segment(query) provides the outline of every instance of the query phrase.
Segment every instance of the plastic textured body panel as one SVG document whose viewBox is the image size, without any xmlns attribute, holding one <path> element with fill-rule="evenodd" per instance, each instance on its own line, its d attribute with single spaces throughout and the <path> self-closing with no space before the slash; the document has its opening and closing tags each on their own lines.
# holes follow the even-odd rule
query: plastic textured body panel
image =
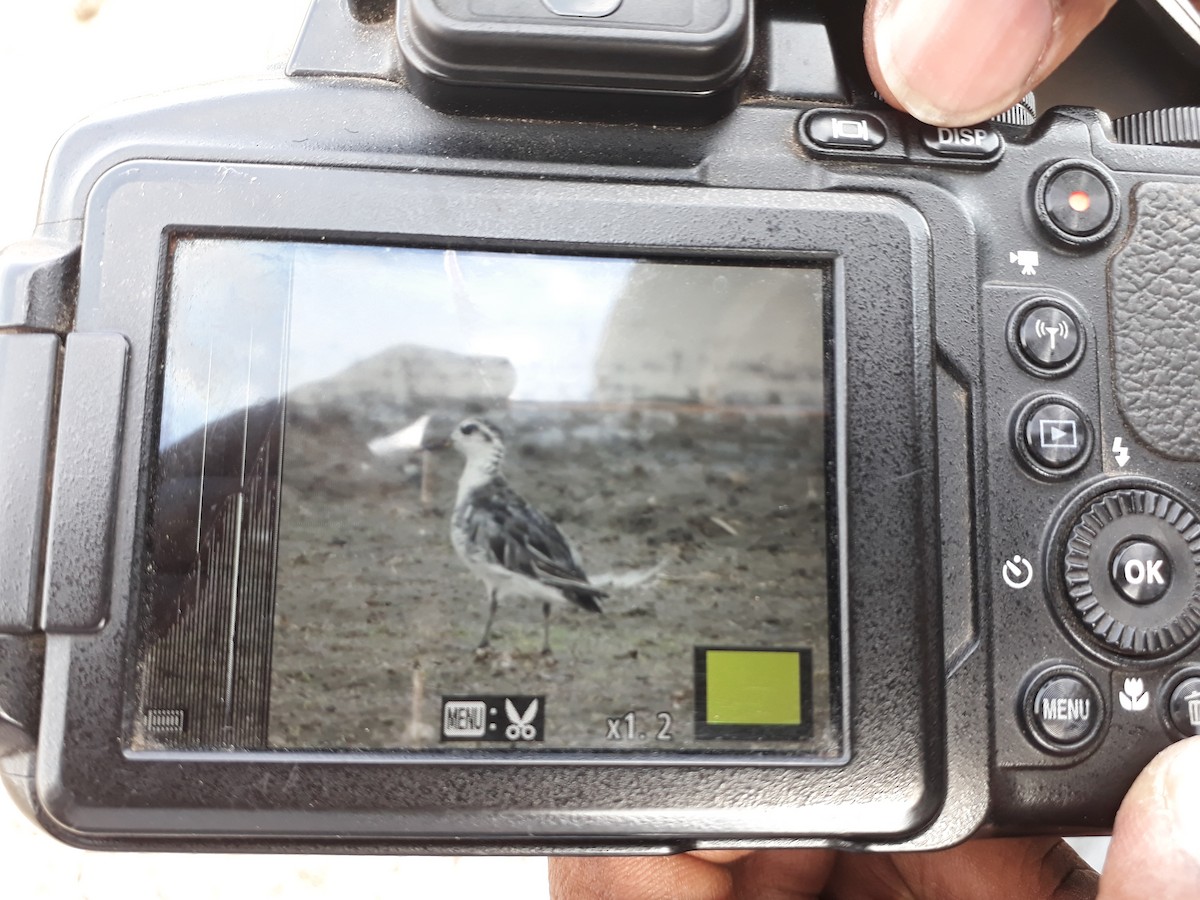
<svg viewBox="0 0 1200 900">
<path fill-rule="evenodd" d="M 1175 248 L 1192 246 L 1199 237 L 1200 188 L 1169 183 L 1149 182 L 1139 185 L 1133 196 L 1136 219 L 1128 239 L 1111 263 L 1113 331 L 1118 335 L 1115 351 L 1119 377 L 1118 392 L 1124 414 L 1147 444 L 1170 456 L 1190 460 L 1200 459 L 1200 401 L 1194 376 L 1200 360 L 1200 312 L 1195 286 L 1200 279 L 1200 260 Z"/>
<path fill-rule="evenodd" d="M 117 424 L 99 439 L 117 455 L 109 534 L 88 517 L 55 520 L 49 544 L 75 555 L 90 584 L 86 615 L 46 620 L 46 637 L 21 638 L 23 675 L 45 655 L 44 699 L 35 737 L 27 702 L 9 697 L 20 677 L 0 677 L 0 737 L 8 751 L 5 773 L 47 829 L 73 843 L 94 847 L 457 852 L 673 851 L 697 847 L 782 846 L 931 849 L 981 833 L 1105 831 L 1139 767 L 1180 734 L 1163 714 L 1164 694 L 1200 661 L 1195 640 L 1151 659 L 1108 649 L 1087 635 L 1064 580 L 1064 542 L 1084 506 L 1105 493 L 1161 485 L 1194 509 L 1200 498 L 1185 383 L 1195 382 L 1197 361 L 1145 336 L 1170 307 L 1173 328 L 1192 328 L 1194 273 L 1187 263 L 1149 264 L 1159 279 L 1149 288 L 1123 267 L 1196 228 L 1200 155 L 1117 143 L 1102 113 L 1059 108 L 1030 128 L 995 127 L 988 155 L 962 155 L 983 140 L 973 133 L 941 135 L 867 100 L 861 111 L 767 94 L 760 78 L 728 118 L 696 128 L 444 116 L 389 78 L 397 58 L 382 55 L 368 78 L 271 80 L 191 94 L 164 108 L 133 108 L 70 133 L 55 151 L 37 237 L 80 248 L 78 296 L 63 301 L 83 342 L 119 335 L 129 349 Z M 157 438 L 165 269 L 173 239 L 224 236 L 253 239 L 816 264 L 828 271 L 836 393 L 837 627 L 843 650 L 836 693 L 846 736 L 837 758 L 813 761 L 504 754 L 490 759 L 381 752 L 272 751 L 191 753 L 129 750 L 129 649 L 135 646 L 147 464 Z M 1106 173 L 1121 200 L 1110 238 L 1068 247 L 1040 220 L 1034 191 L 1046 169 L 1067 159 Z M 1041 732 L 1031 686 L 1060 671 L 1093 690 L 1089 740 L 1057 746 Z M 1017 342 L 1032 308 L 1052 308 L 1074 325 L 1051 336 L 1080 342 L 1069 367 L 1043 365 Z M 1025 441 L 1044 452 L 1086 448 L 1061 472 L 1035 465 Z M 1079 416 L 1027 431 L 1029 410 L 1051 403 Z M 94 428 L 67 423 L 58 443 L 78 448 Z M 803 123 L 819 118 L 845 146 L 814 137 Z M 1146 359 L 1176 380 L 1142 379 Z M 853 144 L 875 127 L 884 137 L 876 148 Z M 110 358 L 101 388 L 120 381 Z M 52 579 L 46 608 L 60 605 Z M 377 39 L 387 24 L 361 25 Z M 0 309 L 29 307 L 0 296 Z"/>
</svg>

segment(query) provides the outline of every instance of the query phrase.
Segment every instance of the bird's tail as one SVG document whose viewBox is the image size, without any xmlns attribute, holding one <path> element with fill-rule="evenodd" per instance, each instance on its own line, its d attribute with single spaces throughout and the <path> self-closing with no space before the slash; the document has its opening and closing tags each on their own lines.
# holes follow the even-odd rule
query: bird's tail
<svg viewBox="0 0 1200 900">
<path fill-rule="evenodd" d="M 569 595 L 572 602 L 577 606 L 588 612 L 599 613 L 604 613 L 598 599 L 607 596 L 607 595 L 600 591 L 590 592 L 576 590 Z"/>
<path fill-rule="evenodd" d="M 590 583 L 598 588 L 605 589 L 628 589 L 642 586 L 650 582 L 665 570 L 669 562 L 669 558 L 664 558 L 650 568 L 620 572 L 613 572 L 594 575 L 589 578 Z"/>
</svg>

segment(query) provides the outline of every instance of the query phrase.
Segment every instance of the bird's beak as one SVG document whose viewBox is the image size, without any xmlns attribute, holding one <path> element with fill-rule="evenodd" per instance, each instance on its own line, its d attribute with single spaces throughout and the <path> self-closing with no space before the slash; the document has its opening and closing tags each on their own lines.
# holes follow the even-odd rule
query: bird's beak
<svg viewBox="0 0 1200 900">
<path fill-rule="evenodd" d="M 422 450 L 433 452 L 439 452 L 452 448 L 452 441 L 448 438 L 439 440 L 427 440 L 422 442 L 421 447 Z"/>
</svg>

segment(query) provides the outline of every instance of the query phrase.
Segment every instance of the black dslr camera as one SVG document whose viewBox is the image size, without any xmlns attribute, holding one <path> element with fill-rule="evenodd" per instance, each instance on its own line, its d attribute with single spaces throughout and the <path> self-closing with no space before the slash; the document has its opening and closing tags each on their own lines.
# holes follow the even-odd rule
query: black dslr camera
<svg viewBox="0 0 1200 900">
<path fill-rule="evenodd" d="M 1185 108 L 1116 120 L 1082 107 L 1035 116 L 1031 101 L 974 128 L 923 127 L 873 97 L 860 55 L 861 8 L 743 0 L 410 0 L 402 4 L 316 0 L 286 75 L 80 126 L 62 140 L 51 163 L 36 237 L 0 255 L 0 760 L 8 789 L 47 830 L 75 845 L 122 848 L 468 852 L 670 851 L 733 846 L 943 847 L 978 833 L 1103 832 L 1138 769 L 1169 743 L 1200 731 L 1200 159 L 1200 113 Z"/>
</svg>

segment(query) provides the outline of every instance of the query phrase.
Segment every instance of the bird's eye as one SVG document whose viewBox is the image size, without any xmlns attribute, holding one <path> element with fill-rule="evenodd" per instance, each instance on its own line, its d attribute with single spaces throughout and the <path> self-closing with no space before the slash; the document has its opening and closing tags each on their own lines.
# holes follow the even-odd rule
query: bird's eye
<svg viewBox="0 0 1200 900">
<path fill-rule="evenodd" d="M 460 432 L 464 435 L 470 435 L 476 433 L 478 430 L 478 425 L 471 423 L 473 424 L 466 424 L 461 427 Z"/>
</svg>

